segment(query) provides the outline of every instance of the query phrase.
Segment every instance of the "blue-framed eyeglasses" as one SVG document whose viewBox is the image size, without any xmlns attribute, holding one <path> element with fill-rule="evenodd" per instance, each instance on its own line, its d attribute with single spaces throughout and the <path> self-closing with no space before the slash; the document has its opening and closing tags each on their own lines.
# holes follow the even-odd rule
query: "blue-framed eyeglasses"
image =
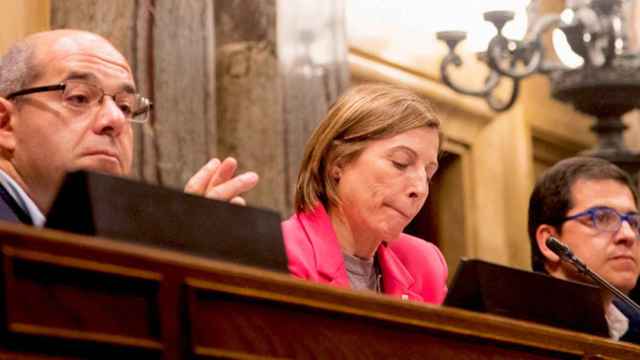
<svg viewBox="0 0 640 360">
<path fill-rule="evenodd" d="M 630 212 L 625 214 L 621 214 L 613 208 L 605 207 L 594 207 L 574 215 L 564 218 L 562 222 L 583 218 L 589 215 L 591 222 L 591 226 L 600 231 L 605 232 L 617 232 L 622 225 L 623 221 L 626 221 L 634 232 L 638 235 L 640 234 L 640 214 L 635 212 Z"/>
</svg>

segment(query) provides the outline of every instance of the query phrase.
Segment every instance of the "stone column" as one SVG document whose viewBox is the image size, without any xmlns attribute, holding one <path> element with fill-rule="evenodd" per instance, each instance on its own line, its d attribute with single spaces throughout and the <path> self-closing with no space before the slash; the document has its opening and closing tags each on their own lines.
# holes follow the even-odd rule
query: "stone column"
<svg viewBox="0 0 640 360">
<path fill-rule="evenodd" d="M 286 202 L 292 207 L 296 182 L 305 144 L 311 133 L 324 117 L 328 108 L 348 86 L 349 78 L 344 12 L 345 8 L 343 0 L 324 1 L 310 0 L 278 0 L 278 49 L 281 73 L 283 74 L 283 93 L 285 157 L 285 170 Z"/>
<path fill-rule="evenodd" d="M 220 157 L 233 156 L 238 159 L 241 171 L 252 170 L 257 172 L 261 178 L 258 186 L 247 195 L 248 202 L 254 205 L 273 208 L 282 212 L 286 207 L 284 172 L 284 122 L 282 114 L 282 90 L 278 68 L 278 56 L 276 46 L 276 1 L 216 0 L 215 5 L 217 92 L 217 116 L 219 133 L 218 144 Z"/>
</svg>

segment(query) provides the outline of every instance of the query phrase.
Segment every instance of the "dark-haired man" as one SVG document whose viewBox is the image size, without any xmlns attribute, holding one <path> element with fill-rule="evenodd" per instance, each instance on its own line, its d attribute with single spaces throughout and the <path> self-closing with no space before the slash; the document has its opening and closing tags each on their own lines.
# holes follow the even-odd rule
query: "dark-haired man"
<svg viewBox="0 0 640 360">
<path fill-rule="evenodd" d="M 65 173 L 70 170 L 85 169 L 116 175 L 128 175 L 131 169 L 133 150 L 133 136 L 132 123 L 144 122 L 150 109 L 150 102 L 137 93 L 131 70 L 127 61 L 107 40 L 93 33 L 73 30 L 55 30 L 32 35 L 14 45 L 0 60 L 0 219 L 11 221 L 41 225 Z M 185 191 L 214 198 L 240 203 L 245 203 L 239 195 L 255 186 L 258 180 L 257 174 L 251 172 L 233 177 L 236 167 L 235 159 L 227 159 L 222 162 L 212 158 L 187 184 Z"/>
<path fill-rule="evenodd" d="M 632 182 L 626 173 L 616 166 L 604 160 L 590 157 L 576 157 L 561 161 L 546 171 L 537 182 L 530 198 L 528 220 L 528 227 L 532 253 L 532 266 L 534 271 L 545 272 L 555 277 L 590 282 L 570 265 L 564 262 L 546 246 L 546 241 L 550 236 L 554 236 L 564 243 L 590 268 L 623 292 L 628 293 L 636 284 L 640 271 L 640 245 L 638 241 L 640 222 L 637 204 L 637 196 Z M 629 320 L 614 303 L 612 298 L 605 298 L 605 313 L 612 339 L 633 340 Z"/>
</svg>

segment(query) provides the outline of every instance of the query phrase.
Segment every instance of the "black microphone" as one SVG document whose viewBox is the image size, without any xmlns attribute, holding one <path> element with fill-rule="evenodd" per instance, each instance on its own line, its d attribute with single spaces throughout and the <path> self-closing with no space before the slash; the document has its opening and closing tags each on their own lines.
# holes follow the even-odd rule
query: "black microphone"
<svg viewBox="0 0 640 360">
<path fill-rule="evenodd" d="M 635 311 L 636 315 L 640 315 L 640 306 L 618 289 L 596 273 L 591 270 L 578 258 L 574 255 L 567 245 L 563 243 L 551 235 L 546 241 L 546 245 L 550 249 L 563 260 L 571 264 L 581 273 L 589 277 L 602 287 L 608 290 L 613 296 L 626 304 Z"/>
</svg>

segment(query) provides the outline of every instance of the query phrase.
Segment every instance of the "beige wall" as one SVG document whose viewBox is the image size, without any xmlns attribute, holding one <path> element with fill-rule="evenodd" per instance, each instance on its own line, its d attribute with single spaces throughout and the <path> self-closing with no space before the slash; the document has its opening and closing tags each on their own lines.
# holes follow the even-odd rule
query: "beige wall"
<svg viewBox="0 0 640 360">
<path fill-rule="evenodd" d="M 412 88 L 434 102 L 440 110 L 446 139 L 444 149 L 455 155 L 454 163 L 446 167 L 438 184 L 440 189 L 432 189 L 431 196 L 437 196 L 435 216 L 437 235 L 436 241 L 442 249 L 453 272 L 460 256 L 473 257 L 522 268 L 529 268 L 529 243 L 527 233 L 527 211 L 529 195 L 537 176 L 545 169 L 562 158 L 571 156 L 595 145 L 595 136 L 588 130 L 594 120 L 551 98 L 549 79 L 539 74 L 522 81 L 519 99 L 511 110 L 503 113 L 492 112 L 482 100 L 458 94 L 443 85 L 437 77 L 439 61 L 426 61 L 417 68 L 396 64 L 386 59 L 385 54 L 359 44 L 351 43 L 350 60 L 353 78 L 359 81 L 384 81 L 403 84 Z M 625 133 L 626 144 L 633 149 L 640 149 L 640 110 L 626 115 L 624 119 L 629 128 Z M 563 0 L 540 0 L 540 12 L 557 12 L 563 8 Z M 468 65 L 461 80 L 468 85 L 483 71 Z"/>
<path fill-rule="evenodd" d="M 45 30 L 49 28 L 49 19 L 50 9 L 49 0 L 0 0 L 0 53 L 4 53 L 9 46 L 14 42 L 32 33 Z"/>
<path fill-rule="evenodd" d="M 379 59 L 374 55 L 353 47 L 349 53 L 353 78 L 360 81 L 382 81 L 403 84 L 422 94 L 435 103 L 443 120 L 443 131 L 445 135 L 444 150 L 455 155 L 454 163 L 445 169 L 438 189 L 432 189 L 432 196 L 437 196 L 437 242 L 442 249 L 453 272 L 460 256 L 473 257 L 524 268 L 529 265 L 529 247 L 526 232 L 526 209 L 535 174 L 533 147 L 529 117 L 526 113 L 529 104 L 521 99 L 510 111 L 503 113 L 492 112 L 482 100 L 459 95 L 436 80 L 417 72 L 412 72 Z M 529 98 L 524 92 L 521 98 Z"/>
<path fill-rule="evenodd" d="M 434 189 L 439 199 L 437 213 L 438 242 L 453 273 L 460 256 L 477 258 L 522 268 L 529 268 L 529 244 L 527 234 L 527 216 L 528 198 L 537 174 L 560 159 L 570 156 L 593 145 L 596 138 L 588 131 L 593 119 L 577 113 L 568 106 L 550 99 L 548 79 L 539 75 L 523 81 L 519 98 L 513 108 L 503 113 L 492 112 L 481 100 L 459 95 L 437 81 L 386 62 L 376 61 L 376 57 L 353 47 L 350 58 L 353 77 L 359 81 L 385 81 L 409 86 L 434 102 L 440 111 L 445 139 L 444 149 L 457 156 L 456 163 L 447 170 L 452 173 L 442 174 L 444 183 L 440 189 Z M 461 208 L 463 216 L 447 216 L 459 213 Z M 639 117 L 636 113 L 628 117 Z"/>
</svg>

